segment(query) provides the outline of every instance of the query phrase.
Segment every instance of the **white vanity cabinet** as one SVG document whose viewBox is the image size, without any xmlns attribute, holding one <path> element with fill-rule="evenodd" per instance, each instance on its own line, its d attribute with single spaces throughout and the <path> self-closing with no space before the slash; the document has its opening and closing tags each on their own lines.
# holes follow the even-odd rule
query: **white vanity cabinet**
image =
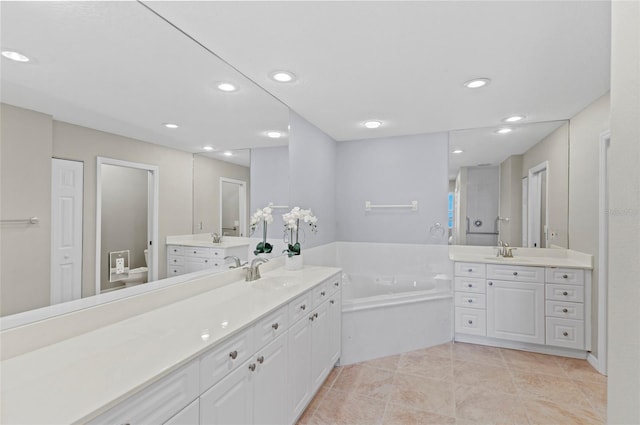
<svg viewBox="0 0 640 425">
<path fill-rule="evenodd" d="M 243 261 L 247 261 L 248 251 L 247 245 L 227 247 L 207 247 L 191 245 L 187 245 L 167 244 L 167 276 L 175 276 L 202 270 L 209 269 L 217 271 L 224 271 L 234 263 L 223 260 L 227 256 L 236 256 Z"/>
<path fill-rule="evenodd" d="M 554 347 L 585 351 L 589 349 L 589 330 L 587 326 L 590 303 L 586 297 L 590 292 L 590 270 L 575 268 L 532 266 L 511 264 L 456 262 L 454 287 L 455 313 L 455 334 L 458 341 L 525 349 L 530 348 L 539 351 L 560 354 L 564 353 L 578 355 L 578 351 L 554 351 Z"/>
<path fill-rule="evenodd" d="M 487 336 L 501 339 L 539 344 L 545 344 L 545 298 L 544 269 L 534 267 L 512 266 L 507 266 L 487 264 Z"/>
</svg>

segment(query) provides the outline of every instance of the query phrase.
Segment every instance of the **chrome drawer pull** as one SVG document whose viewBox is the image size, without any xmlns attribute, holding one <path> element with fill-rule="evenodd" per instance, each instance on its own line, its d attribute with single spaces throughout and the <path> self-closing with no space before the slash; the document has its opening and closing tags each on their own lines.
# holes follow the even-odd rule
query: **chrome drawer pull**
<svg viewBox="0 0 640 425">
<path fill-rule="evenodd" d="M 262 364 L 264 362 L 264 358 L 263 356 L 259 356 L 257 359 L 258 363 Z"/>
<path fill-rule="evenodd" d="M 230 358 L 235 360 L 237 358 L 238 352 L 235 350 L 229 353 Z"/>
<path fill-rule="evenodd" d="M 518 272 L 513 272 L 513 275 L 516 276 L 518 275 Z"/>
<path fill-rule="evenodd" d="M 567 313 L 568 311 L 567 307 L 566 309 L 565 307 L 562 311 L 563 313 Z"/>
<path fill-rule="evenodd" d="M 468 287 L 471 288 L 474 286 L 472 284 L 468 284 Z"/>
<path fill-rule="evenodd" d="M 335 301 L 334 300 L 330 300 L 330 304 L 335 304 Z"/>
<path fill-rule="evenodd" d="M 468 324 L 473 324 L 473 321 L 472 320 L 468 320 Z"/>
<path fill-rule="evenodd" d="M 306 305 L 304 304 L 303 303 L 300 307 L 301 310 L 305 310 L 306 309 Z"/>
<path fill-rule="evenodd" d="M 472 299 L 468 299 L 468 303 L 472 303 L 474 301 Z"/>
<path fill-rule="evenodd" d="M 563 336 L 567 337 L 569 335 L 568 332 L 564 331 L 566 332 L 563 332 Z"/>
<path fill-rule="evenodd" d="M 567 276 L 566 274 L 562 276 L 565 280 L 566 279 L 568 278 L 568 274 Z"/>
<path fill-rule="evenodd" d="M 567 296 L 568 294 L 568 292 L 567 291 L 563 291 L 562 295 Z"/>
<path fill-rule="evenodd" d="M 493 286 L 493 282 L 488 282 L 489 287 L 490 286 Z"/>
<path fill-rule="evenodd" d="M 272 328 L 275 330 L 277 330 L 279 326 L 280 325 L 276 322 L 277 323 L 272 324 Z"/>
<path fill-rule="evenodd" d="M 335 282 L 334 285 L 336 287 L 340 286 L 339 285 L 339 282 Z"/>
<path fill-rule="evenodd" d="M 249 370 L 253 372 L 254 370 L 255 372 L 256 367 L 255 363 L 253 363 L 248 366 Z"/>
<path fill-rule="evenodd" d="M 323 291 L 319 294 L 322 296 L 325 296 L 325 291 Z"/>
<path fill-rule="evenodd" d="M 470 272 L 473 272 L 473 269 L 469 268 L 468 271 L 468 272 L 472 273 Z"/>
</svg>

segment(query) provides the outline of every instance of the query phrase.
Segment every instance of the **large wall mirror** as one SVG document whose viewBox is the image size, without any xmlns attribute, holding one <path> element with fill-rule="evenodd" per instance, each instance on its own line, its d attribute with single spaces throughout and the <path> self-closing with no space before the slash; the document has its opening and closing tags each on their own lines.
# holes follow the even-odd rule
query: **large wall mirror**
<svg viewBox="0 0 640 425">
<path fill-rule="evenodd" d="M 166 277 L 165 237 L 175 234 L 226 232 L 221 227 L 220 178 L 244 182 L 250 191 L 250 148 L 286 146 L 287 142 L 288 109 L 276 99 L 139 2 L 1 2 L 2 48 L 22 52 L 30 61 L 16 62 L 2 57 L 2 165 L 0 315 L 5 316 L 45 307 L 57 302 L 96 295 L 97 262 L 101 268 L 110 266 L 111 256 L 97 251 L 95 242 L 102 236 L 110 254 L 128 250 L 127 264 L 131 269 L 145 266 L 145 246 L 159 279 Z M 142 220 L 150 215 L 148 173 L 122 168 L 103 168 L 98 158 L 156 168 L 158 240 L 153 240 Z M 71 294 L 53 287 L 53 277 L 67 279 L 76 275 L 78 282 Z M 131 236 L 139 228 L 142 241 L 123 242 L 113 239 L 120 233 Z M 55 217 L 61 211 L 74 219 L 72 228 Z M 233 91 L 222 91 L 217 87 L 222 83 L 233 84 Z M 96 224 L 98 205 L 102 216 L 100 230 Z M 102 185 L 101 206 L 98 201 L 98 178 Z M 113 268 L 125 261 L 114 255 Z M 272 131 L 280 132 L 281 138 L 266 137 Z M 231 222 L 246 220 L 247 213 Z M 142 213 L 130 215 L 135 206 Z M 53 250 L 54 240 L 62 249 Z M 64 250 L 73 244 L 75 252 Z M 63 167 L 52 164 L 61 160 Z"/>
<path fill-rule="evenodd" d="M 496 246 L 500 240 L 512 246 L 537 247 L 568 247 L 568 202 L 569 130 L 568 121 L 552 121 L 508 126 L 450 131 L 449 177 L 452 200 L 450 210 L 450 243 L 458 245 Z"/>
</svg>

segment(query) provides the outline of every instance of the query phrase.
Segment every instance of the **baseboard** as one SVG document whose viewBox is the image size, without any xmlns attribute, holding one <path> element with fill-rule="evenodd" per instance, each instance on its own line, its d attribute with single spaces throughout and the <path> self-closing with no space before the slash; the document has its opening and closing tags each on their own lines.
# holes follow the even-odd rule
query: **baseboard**
<svg viewBox="0 0 640 425">
<path fill-rule="evenodd" d="M 586 359 L 593 368 L 601 374 L 606 376 L 607 375 L 606 370 L 606 366 L 601 364 L 601 363 L 598 358 L 591 353 L 589 353 Z"/>
<path fill-rule="evenodd" d="M 454 337 L 455 342 L 471 343 L 476 344 L 511 349 L 520 350 L 552 355 L 575 358 L 582 359 L 586 359 L 588 354 L 586 351 L 566 348 L 519 342 L 499 339 L 495 338 L 485 337 L 456 333 Z"/>
</svg>

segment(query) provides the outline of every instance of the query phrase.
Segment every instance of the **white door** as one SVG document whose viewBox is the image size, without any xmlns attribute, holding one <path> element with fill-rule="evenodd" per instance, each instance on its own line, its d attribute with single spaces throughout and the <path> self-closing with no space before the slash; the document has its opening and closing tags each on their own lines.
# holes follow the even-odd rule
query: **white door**
<svg viewBox="0 0 640 425">
<path fill-rule="evenodd" d="M 329 371 L 329 358 L 331 354 L 329 344 L 329 325 L 328 307 L 329 303 L 325 302 L 316 309 L 314 311 L 312 324 L 311 361 L 312 368 L 311 373 L 311 378 L 312 392 L 314 392 L 321 386 Z"/>
<path fill-rule="evenodd" d="M 220 179 L 220 235 L 237 236 L 243 237 L 247 236 L 246 227 L 246 182 L 222 177 Z"/>
<path fill-rule="evenodd" d="M 330 368 L 339 360 L 341 353 L 341 294 L 339 290 L 333 295 L 329 301 L 329 342 L 328 344 L 330 361 L 329 366 Z"/>
<path fill-rule="evenodd" d="M 532 343 L 545 344 L 545 302 L 544 283 L 534 283 L 492 280 L 487 282 L 487 336 L 502 339 Z"/>
<path fill-rule="evenodd" d="M 310 318 L 305 317 L 300 320 L 289 329 L 288 375 L 289 379 L 288 398 L 290 402 L 289 409 L 290 417 L 288 423 L 292 422 L 301 415 L 311 397 L 310 378 L 311 380 L 311 323 Z"/>
<path fill-rule="evenodd" d="M 52 213 L 51 221 L 52 225 L 51 254 L 51 305 L 80 298 L 82 294 L 82 244 L 83 202 L 83 162 L 56 159 L 52 159 Z"/>
</svg>

